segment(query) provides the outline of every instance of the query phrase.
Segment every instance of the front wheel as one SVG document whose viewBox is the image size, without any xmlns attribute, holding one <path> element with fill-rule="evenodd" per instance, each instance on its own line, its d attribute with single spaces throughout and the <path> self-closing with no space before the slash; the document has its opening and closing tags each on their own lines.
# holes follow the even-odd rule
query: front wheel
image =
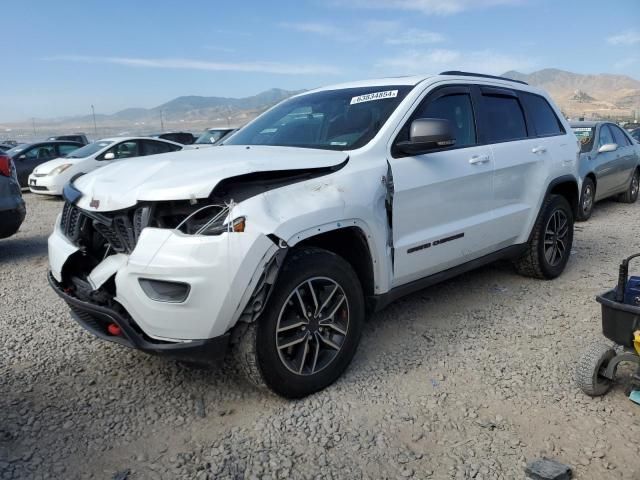
<svg viewBox="0 0 640 480">
<path fill-rule="evenodd" d="M 345 260 L 329 251 L 316 248 L 307 248 L 291 252 L 281 271 L 268 304 L 259 320 L 248 326 L 237 347 L 242 367 L 253 384 L 267 387 L 285 398 L 301 398 L 324 388 L 334 382 L 346 369 L 354 356 L 361 334 L 365 310 L 362 290 L 357 276 L 350 265 Z"/>
<path fill-rule="evenodd" d="M 578 211 L 577 220 L 582 221 L 586 221 L 591 217 L 593 210 L 595 198 L 595 185 L 592 179 L 587 177 L 583 183 L 581 195 L 580 200 L 580 205 Z"/>
<path fill-rule="evenodd" d="M 516 268 L 521 275 L 542 279 L 552 279 L 558 277 L 563 271 L 568 261 L 572 248 L 574 229 L 574 218 L 572 210 L 568 202 L 562 195 L 550 195 L 544 202 L 535 224 L 524 254 L 515 263 Z"/>
<path fill-rule="evenodd" d="M 627 203 L 635 203 L 637 199 L 640 188 L 640 173 L 637 169 L 633 175 L 628 186 L 627 191 L 620 196 L 620 201 Z"/>
</svg>

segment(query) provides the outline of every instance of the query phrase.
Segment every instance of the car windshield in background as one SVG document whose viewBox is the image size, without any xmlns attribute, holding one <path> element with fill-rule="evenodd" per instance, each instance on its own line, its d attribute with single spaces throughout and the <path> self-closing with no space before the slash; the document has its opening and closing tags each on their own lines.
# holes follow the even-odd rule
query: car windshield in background
<svg viewBox="0 0 640 480">
<path fill-rule="evenodd" d="M 12 148 L 6 151 L 5 154 L 9 156 L 13 156 L 19 153 L 25 149 L 25 147 L 24 145 L 20 145 Z"/>
<path fill-rule="evenodd" d="M 578 139 L 580 143 L 581 153 L 590 152 L 593 146 L 594 133 L 595 129 L 592 127 L 574 127 L 572 130 Z"/>
<path fill-rule="evenodd" d="M 112 144 L 114 142 L 106 141 L 98 141 L 100 142 L 95 142 L 82 147 L 75 150 L 70 154 L 65 157 L 67 158 L 85 158 L 96 153 L 106 147 Z"/>
<path fill-rule="evenodd" d="M 349 150 L 359 148 L 367 144 L 376 134 L 411 89 L 411 86 L 384 86 L 380 87 L 353 88 L 325 91 L 301 95 L 285 101 L 259 117 L 253 122 L 235 133 L 229 140 L 225 140 L 224 145 L 268 145 L 340 150 Z"/>
<path fill-rule="evenodd" d="M 207 131 L 200 136 L 194 143 L 197 144 L 212 144 L 216 142 L 222 138 L 228 130 L 210 130 L 212 131 Z"/>
</svg>

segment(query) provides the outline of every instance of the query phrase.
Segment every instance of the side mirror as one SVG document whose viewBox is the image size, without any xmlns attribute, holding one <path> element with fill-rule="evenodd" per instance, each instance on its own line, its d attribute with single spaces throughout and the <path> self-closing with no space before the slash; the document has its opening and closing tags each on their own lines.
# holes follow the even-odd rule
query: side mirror
<svg viewBox="0 0 640 480">
<path fill-rule="evenodd" d="M 402 152 L 411 155 L 416 155 L 428 152 L 435 149 L 450 147 L 455 144 L 455 137 L 449 121 L 444 119 L 426 118 L 420 118 L 414 120 L 411 124 L 409 134 L 409 141 L 398 142 L 397 146 Z"/>
<path fill-rule="evenodd" d="M 21 154 L 23 155 L 18 156 L 18 160 L 26 160 L 27 157 L 26 154 Z"/>
<path fill-rule="evenodd" d="M 115 159 L 115 154 L 112 152 L 107 152 L 103 157 L 104 160 L 111 160 Z"/>
<path fill-rule="evenodd" d="M 614 143 L 608 143 L 610 144 L 605 144 L 601 146 L 598 150 L 598 153 L 603 153 L 616 151 L 618 147 L 618 145 Z"/>
</svg>

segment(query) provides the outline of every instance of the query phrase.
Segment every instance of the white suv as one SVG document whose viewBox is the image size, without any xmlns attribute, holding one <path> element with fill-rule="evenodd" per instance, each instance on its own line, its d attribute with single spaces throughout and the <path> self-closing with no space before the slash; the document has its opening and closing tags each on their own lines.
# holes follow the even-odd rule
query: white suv
<svg viewBox="0 0 640 480">
<path fill-rule="evenodd" d="M 330 385 L 348 367 L 358 344 L 365 316 L 400 296 L 497 259 L 510 258 L 522 274 L 549 280 L 561 274 L 570 256 L 578 201 L 577 138 L 545 92 L 507 79 L 460 72 L 446 72 L 440 75 L 373 80 L 317 89 L 283 101 L 241 129 L 219 148 L 186 151 L 119 162 L 76 179 L 64 188 L 65 205 L 49 240 L 50 284 L 72 309 L 74 318 L 98 337 L 149 352 L 197 362 L 216 362 L 230 346 L 251 380 L 289 398 L 301 397 Z"/>
</svg>

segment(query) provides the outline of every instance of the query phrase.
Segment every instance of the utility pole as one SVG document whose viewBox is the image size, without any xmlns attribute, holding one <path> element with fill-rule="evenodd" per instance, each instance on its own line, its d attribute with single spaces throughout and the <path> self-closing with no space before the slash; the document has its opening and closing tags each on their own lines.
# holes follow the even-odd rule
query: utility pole
<svg viewBox="0 0 640 480">
<path fill-rule="evenodd" d="M 162 131 L 164 132 L 164 128 L 163 113 L 163 109 L 160 109 L 160 114 L 161 130 Z"/>
<path fill-rule="evenodd" d="M 91 107 L 93 119 L 94 127 L 94 134 L 97 141 L 97 127 L 95 113 L 94 105 L 92 103 Z"/>
</svg>

